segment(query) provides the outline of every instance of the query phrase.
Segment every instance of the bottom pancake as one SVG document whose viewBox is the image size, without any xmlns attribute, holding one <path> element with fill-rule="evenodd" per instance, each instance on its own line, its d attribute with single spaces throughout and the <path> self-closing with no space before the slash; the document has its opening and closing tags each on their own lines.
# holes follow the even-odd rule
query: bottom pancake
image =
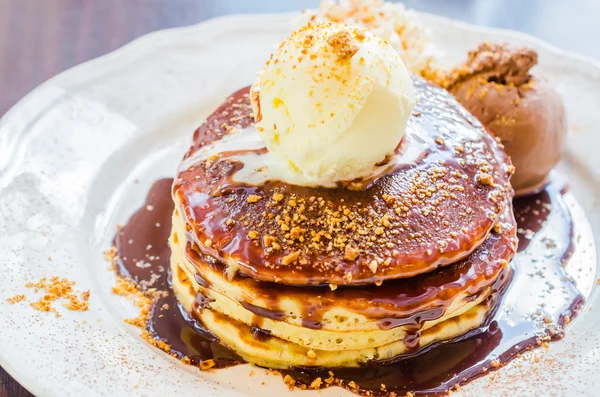
<svg viewBox="0 0 600 397">
<path fill-rule="evenodd" d="M 497 299 L 497 294 L 488 295 L 484 300 L 460 315 L 445 319 L 427 328 L 390 343 L 376 347 L 353 350 L 342 350 L 338 351 L 311 349 L 272 335 L 267 331 L 240 322 L 207 307 L 201 294 L 197 294 L 192 281 L 186 271 L 172 261 L 172 282 L 173 290 L 184 309 L 218 337 L 220 342 L 233 350 L 247 361 L 262 366 L 272 368 L 287 368 L 296 366 L 343 367 L 356 367 L 371 360 L 388 360 L 401 355 L 415 352 L 435 342 L 453 339 L 483 325 L 488 316 L 495 306 Z"/>
</svg>

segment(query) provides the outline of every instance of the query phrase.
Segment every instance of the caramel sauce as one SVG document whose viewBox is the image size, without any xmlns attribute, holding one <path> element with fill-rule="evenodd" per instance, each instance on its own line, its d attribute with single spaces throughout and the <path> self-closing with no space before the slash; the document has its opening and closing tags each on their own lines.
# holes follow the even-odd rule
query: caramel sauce
<svg viewBox="0 0 600 397">
<path fill-rule="evenodd" d="M 267 340 L 271 337 L 271 332 L 269 331 L 256 326 L 252 326 L 252 335 L 255 340 L 263 342 Z"/>
<path fill-rule="evenodd" d="M 269 309 L 256 306 L 246 302 L 242 301 L 241 304 L 244 308 L 250 311 L 256 315 L 256 316 L 266 318 L 277 321 L 282 321 L 285 317 L 285 312 L 275 309 Z"/>
<path fill-rule="evenodd" d="M 546 335 L 552 340 L 561 339 L 564 334 L 560 328 L 575 317 L 584 301 L 561 267 L 573 252 L 573 222 L 562 197 L 564 190 L 559 184 L 550 184 L 543 192 L 514 200 L 514 214 L 522 234 L 517 254 L 512 263 L 513 278 L 495 312 L 490 314 L 486 325 L 451 341 L 430 345 L 415 355 L 406 355 L 384 362 L 371 362 L 360 368 L 347 369 L 335 368 L 295 368 L 282 372 L 290 375 L 299 382 L 309 385 L 316 377 L 329 378 L 329 371 L 333 371 L 344 387 L 361 394 L 386 395 L 392 392 L 402 395 L 409 392 L 416 396 L 445 395 L 448 390 L 457 384 L 462 385 L 497 368 L 491 361 L 505 364 L 524 351 L 538 347 L 539 335 Z M 167 282 L 168 276 L 169 249 L 167 244 L 173 207 L 171 197 L 171 179 L 156 181 L 145 203 L 153 206 L 153 210 L 140 209 L 118 233 L 115 240 L 120 258 L 118 271 L 144 286 L 158 275 L 159 285 L 164 286 L 169 294 L 155 302 L 146 328 L 157 339 L 170 345 L 172 354 L 180 358 L 189 358 L 191 364 L 197 365 L 204 360 L 214 360 L 217 367 L 237 364 L 243 361 L 227 348 L 220 345 L 214 335 L 186 313 L 179 305 Z M 542 249 L 532 242 L 546 230 L 551 230 L 553 248 Z M 149 268 L 136 266 L 136 259 L 144 258 L 148 244 L 160 259 L 153 259 Z M 542 310 L 539 315 L 549 318 L 558 328 L 545 328 L 530 317 L 537 310 Z M 525 297 L 537 306 L 531 312 L 521 312 L 519 301 Z M 257 341 L 270 337 L 267 331 L 256 325 L 252 334 Z M 417 330 L 405 341 L 417 348 L 420 335 Z M 281 314 L 254 309 L 258 315 L 276 319 Z M 553 284 L 562 290 L 560 295 L 541 287 Z M 551 299 L 555 300 L 544 307 L 540 305 Z M 352 388 L 350 381 L 359 384 L 359 388 Z M 535 273 L 543 265 L 543 274 Z M 540 277 L 544 283 L 535 283 Z M 159 223 L 160 227 L 151 227 Z"/>
</svg>

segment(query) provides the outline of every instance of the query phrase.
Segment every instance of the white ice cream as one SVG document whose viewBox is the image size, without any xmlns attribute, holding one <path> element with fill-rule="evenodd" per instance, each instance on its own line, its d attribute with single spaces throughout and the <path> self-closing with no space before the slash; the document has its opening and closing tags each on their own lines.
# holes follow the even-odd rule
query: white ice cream
<svg viewBox="0 0 600 397">
<path fill-rule="evenodd" d="M 257 77 L 251 92 L 257 130 L 272 155 L 277 157 L 283 165 L 308 180 L 345 181 L 370 175 L 376 164 L 392 154 L 404 135 L 407 120 L 416 101 L 411 78 L 398 53 L 387 43 L 366 30 L 333 23 L 320 23 L 301 28 L 283 42 Z"/>
</svg>

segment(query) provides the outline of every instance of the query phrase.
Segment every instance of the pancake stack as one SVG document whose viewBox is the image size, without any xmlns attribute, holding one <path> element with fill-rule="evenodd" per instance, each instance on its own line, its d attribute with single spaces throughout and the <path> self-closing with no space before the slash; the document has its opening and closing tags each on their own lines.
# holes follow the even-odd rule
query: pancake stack
<svg viewBox="0 0 600 397">
<path fill-rule="evenodd" d="M 170 244 L 173 289 L 183 309 L 246 361 L 270 368 L 309 367 L 356 367 L 373 360 L 385 362 L 412 355 L 433 344 L 455 339 L 486 326 L 511 278 L 510 262 L 516 250 L 516 227 L 512 213 L 510 176 L 514 170 L 509 159 L 491 135 L 444 90 L 414 77 L 418 101 L 408 121 L 406 136 L 395 152 L 401 154 L 417 150 L 412 161 L 388 167 L 384 175 L 370 180 L 358 180 L 332 187 L 298 186 L 271 179 L 256 185 L 235 177 L 251 167 L 247 160 L 266 151 L 264 147 L 215 151 L 222 142 L 243 141 L 253 133 L 253 120 L 248 87 L 235 93 L 198 129 L 173 186 L 175 206 Z"/>
</svg>

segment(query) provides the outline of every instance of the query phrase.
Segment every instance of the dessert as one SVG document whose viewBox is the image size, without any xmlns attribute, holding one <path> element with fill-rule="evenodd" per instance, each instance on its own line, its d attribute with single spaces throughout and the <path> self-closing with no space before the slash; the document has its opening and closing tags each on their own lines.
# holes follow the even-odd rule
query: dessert
<svg viewBox="0 0 600 397">
<path fill-rule="evenodd" d="M 572 223 L 560 183 L 551 182 L 542 192 L 514 201 L 510 179 L 514 169 L 500 142 L 444 89 L 408 73 L 399 54 L 390 45 L 364 29 L 314 20 L 280 45 L 252 85 L 233 93 L 196 131 L 174 179 L 156 181 L 145 204 L 116 235 L 114 260 L 120 274 L 130 279 L 117 292 L 134 297 L 143 310 L 141 316 L 127 321 L 144 329 L 143 338 L 181 360 L 205 370 L 247 362 L 279 372 L 290 387 L 318 389 L 335 385 L 366 395 L 428 395 L 444 393 L 504 365 L 521 352 L 563 337 L 563 328 L 576 315 L 583 300 L 560 266 L 572 255 Z M 552 229 L 552 246 L 546 231 Z"/>
<path fill-rule="evenodd" d="M 497 304 L 498 295 L 510 278 L 509 264 L 516 246 L 516 230 L 511 208 L 510 161 L 487 132 L 444 91 L 416 78 L 414 87 L 395 50 L 366 30 L 323 22 L 302 28 L 281 45 L 262 71 L 249 94 L 247 88 L 237 92 L 200 127 L 172 188 L 175 205 L 170 243 L 173 289 L 183 308 L 246 361 L 273 368 L 296 366 L 353 367 L 374 359 L 387 360 L 464 333 L 480 325 Z M 256 327 L 270 337 L 257 341 L 252 334 Z M 265 136 L 263 147 L 257 146 L 255 136 Z M 369 149 L 364 146 L 370 136 L 377 141 Z M 255 111 L 251 118 L 250 98 Z"/>
<path fill-rule="evenodd" d="M 443 84 L 457 99 L 460 103 L 484 124 L 494 135 L 500 139 L 516 170 L 511 182 L 517 195 L 539 191 L 548 181 L 548 173 L 558 162 L 564 149 L 567 132 L 566 115 L 564 106 L 559 95 L 545 79 L 539 75 L 530 72 L 531 68 L 537 64 L 537 53 L 531 49 L 502 44 L 482 43 L 476 49 L 470 52 L 464 64 L 453 69 Z"/>
</svg>

